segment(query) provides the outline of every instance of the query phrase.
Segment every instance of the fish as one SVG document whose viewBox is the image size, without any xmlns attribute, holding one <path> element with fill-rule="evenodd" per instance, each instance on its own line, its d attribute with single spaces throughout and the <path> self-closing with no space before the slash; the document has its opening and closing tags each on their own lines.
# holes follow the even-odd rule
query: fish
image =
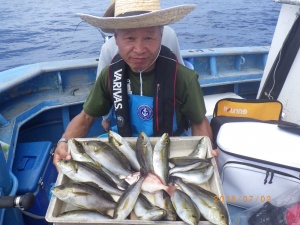
<svg viewBox="0 0 300 225">
<path fill-rule="evenodd" d="M 153 166 L 154 172 L 161 180 L 164 185 L 166 185 L 168 181 L 169 170 L 169 166 L 170 146 L 170 139 L 168 133 L 164 133 L 161 137 L 156 143 L 154 147 L 153 154 Z"/>
<path fill-rule="evenodd" d="M 150 173 L 149 172 L 146 176 L 142 185 L 142 190 L 150 193 L 154 193 L 160 190 L 164 190 L 165 191 L 171 196 L 173 195 L 175 189 L 177 189 L 177 187 L 172 185 L 164 185 L 160 179 L 154 174 Z"/>
<path fill-rule="evenodd" d="M 150 193 L 154 193 L 158 191 L 162 190 L 166 191 L 169 195 L 172 195 L 174 191 L 177 187 L 172 185 L 164 185 L 160 179 L 156 174 L 150 173 L 144 170 L 141 170 L 141 172 L 137 172 L 125 178 L 126 181 L 130 184 L 134 183 L 135 182 L 142 176 L 145 176 L 144 181 L 142 185 L 142 191 L 148 192 Z"/>
<path fill-rule="evenodd" d="M 195 157 L 197 157 L 201 159 L 205 159 L 208 151 L 208 141 L 206 137 L 202 137 L 199 141 L 199 142 L 196 147 L 188 156 Z"/>
<path fill-rule="evenodd" d="M 211 162 L 212 158 L 202 159 L 197 157 L 191 156 L 182 156 L 180 157 L 173 157 L 169 159 L 169 162 L 175 165 L 176 166 L 187 166 L 192 164 L 202 162 L 200 163 L 207 164 L 211 164 Z"/>
<path fill-rule="evenodd" d="M 113 217 L 116 220 L 123 220 L 131 213 L 134 208 L 136 202 L 141 191 L 142 185 L 144 181 L 145 177 L 143 176 L 141 176 L 137 182 L 129 186 L 127 190 L 121 195 L 115 207 Z"/>
<path fill-rule="evenodd" d="M 102 189 L 106 191 L 110 194 L 118 195 L 118 196 L 122 195 L 123 191 L 118 189 L 117 185 L 116 184 L 111 178 L 111 177 L 101 170 L 84 163 L 75 161 L 75 160 L 70 159 L 72 160 L 62 160 L 57 162 L 57 165 L 62 173 L 69 177 L 71 180 L 79 182 L 92 182 L 99 186 Z"/>
<path fill-rule="evenodd" d="M 213 165 L 211 165 L 204 168 L 189 170 L 191 171 L 178 172 L 172 173 L 172 176 L 182 178 L 183 181 L 186 182 L 195 184 L 200 185 L 208 181 L 212 176 L 214 172 L 214 168 Z"/>
<path fill-rule="evenodd" d="M 179 186 L 181 190 L 191 197 L 192 201 L 195 203 L 199 210 L 202 216 L 208 221 L 214 224 L 219 225 L 228 225 L 229 223 L 229 218 L 227 210 L 224 205 L 221 201 L 217 201 L 215 200 L 216 196 L 215 194 L 197 185 L 191 184 L 189 184 L 185 182 L 180 178 L 174 178 L 173 176 L 172 181 Z"/>
<path fill-rule="evenodd" d="M 182 172 L 187 171 L 198 168 L 202 168 L 212 164 L 211 162 L 212 158 L 204 159 L 195 158 L 195 159 L 193 160 L 197 162 L 190 164 L 186 163 L 186 165 L 184 165 L 183 166 L 184 162 L 180 163 L 182 164 L 182 166 L 175 166 L 170 169 L 169 170 L 169 174 L 172 174 L 176 172 Z M 181 159 L 183 159 L 182 161 L 184 161 L 184 157 Z M 182 160 L 178 160 L 180 161 Z"/>
<path fill-rule="evenodd" d="M 140 178 L 141 174 L 140 172 L 135 172 L 131 174 L 125 178 L 125 181 L 130 185 L 134 184 L 136 182 L 138 182 L 136 181 Z"/>
<path fill-rule="evenodd" d="M 200 220 L 200 215 L 201 215 L 198 208 L 197 207 L 190 197 L 184 192 L 178 189 L 174 191 L 174 195 L 172 197 L 171 195 L 171 200 L 177 214 L 184 222 L 190 225 L 197 225 Z"/>
<path fill-rule="evenodd" d="M 152 146 L 148 137 L 144 132 L 140 132 L 136 142 L 136 152 L 138 161 L 141 167 L 148 172 L 152 172 L 154 170 L 153 167 L 153 150 Z"/>
<path fill-rule="evenodd" d="M 169 176 L 174 173 L 178 172 L 182 172 L 192 170 L 196 168 L 202 167 L 201 164 L 202 166 L 202 162 L 195 162 L 197 163 L 193 163 L 185 166 L 175 166 L 169 169 Z"/>
<path fill-rule="evenodd" d="M 114 181 L 118 188 L 122 190 L 126 190 L 128 188 L 129 184 L 123 179 L 121 179 L 116 175 L 104 167 L 101 168 L 103 172 L 104 172 Z"/>
<path fill-rule="evenodd" d="M 130 164 L 124 154 L 119 151 L 118 149 L 107 143 L 99 140 L 92 140 L 90 141 L 83 141 L 81 142 L 83 147 L 86 152 L 92 159 L 100 164 L 122 179 L 129 175 L 133 172 L 131 168 Z"/>
<path fill-rule="evenodd" d="M 56 196 L 60 200 L 80 208 L 98 211 L 99 212 L 105 212 L 110 209 L 113 209 L 116 205 L 116 203 L 112 196 L 105 191 L 98 188 L 94 185 L 92 185 L 85 183 L 73 182 L 69 182 L 54 187 L 52 190 L 52 194 Z"/>
<path fill-rule="evenodd" d="M 155 205 L 165 210 L 166 212 L 166 214 L 163 220 L 170 221 L 176 221 L 177 217 L 176 211 L 175 210 L 172 204 L 170 197 L 165 191 L 161 190 L 154 193 L 153 192 L 154 200 Z"/>
<path fill-rule="evenodd" d="M 136 153 L 125 139 L 117 133 L 111 130 L 108 132 L 109 142 L 110 143 L 117 147 L 125 156 L 128 160 L 130 164 L 135 171 L 139 171 L 140 169 L 140 165 L 137 159 L 137 157 Z"/>
<path fill-rule="evenodd" d="M 90 157 L 85 151 L 81 143 L 76 140 L 77 139 L 71 138 L 68 142 L 68 150 L 70 153 L 73 159 L 80 162 L 84 162 L 88 163 L 93 164 L 97 167 L 97 166 L 101 166 Z"/>
<path fill-rule="evenodd" d="M 86 221 L 104 220 L 108 219 L 112 219 L 112 217 L 103 213 L 91 210 L 73 210 L 71 211 L 67 211 L 60 214 L 57 216 L 61 219 L 67 220 Z"/>
<path fill-rule="evenodd" d="M 133 210 L 135 214 L 139 220 L 144 220 L 157 221 L 161 220 L 165 217 L 167 212 L 163 209 L 154 205 L 142 194 L 140 194 L 136 202 Z"/>
</svg>

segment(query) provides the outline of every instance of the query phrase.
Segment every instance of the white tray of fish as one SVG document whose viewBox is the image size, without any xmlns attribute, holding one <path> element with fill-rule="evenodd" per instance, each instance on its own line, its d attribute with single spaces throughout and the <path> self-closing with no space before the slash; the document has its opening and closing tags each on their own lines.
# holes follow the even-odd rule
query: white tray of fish
<svg viewBox="0 0 300 225">
<path fill-rule="evenodd" d="M 109 138 L 77 138 L 69 140 L 68 149 L 72 156 L 72 160 L 58 162 L 60 170 L 55 186 L 52 191 L 52 195 L 45 219 L 55 225 L 70 224 L 101 224 L 105 225 L 118 224 L 193 224 L 219 224 L 224 225 L 229 224 L 228 212 L 215 160 L 211 153 L 211 145 L 208 137 L 197 136 L 187 137 L 169 137 L 166 133 L 160 137 L 147 137 L 143 132 L 136 138 L 124 138 L 113 132 L 109 132 Z"/>
</svg>

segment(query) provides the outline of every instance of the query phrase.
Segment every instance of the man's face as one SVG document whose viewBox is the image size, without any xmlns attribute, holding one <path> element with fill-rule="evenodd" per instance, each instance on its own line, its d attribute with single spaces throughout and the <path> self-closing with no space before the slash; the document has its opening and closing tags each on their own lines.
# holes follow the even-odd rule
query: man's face
<svg viewBox="0 0 300 225">
<path fill-rule="evenodd" d="M 146 72 L 151 70 L 155 67 L 155 63 L 153 63 L 159 53 L 161 44 L 162 36 L 162 31 L 161 27 L 150 27 L 146 28 L 142 28 L 128 29 L 116 30 L 115 35 L 116 43 L 119 49 L 119 54 L 130 67 L 132 71 L 137 72 L 141 71 Z"/>
</svg>

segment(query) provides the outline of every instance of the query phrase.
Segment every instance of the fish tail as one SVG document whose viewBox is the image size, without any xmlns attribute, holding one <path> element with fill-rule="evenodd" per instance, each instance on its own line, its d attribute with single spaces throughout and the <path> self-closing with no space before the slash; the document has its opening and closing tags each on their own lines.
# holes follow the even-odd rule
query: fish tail
<svg viewBox="0 0 300 225">
<path fill-rule="evenodd" d="M 172 197 L 174 196 L 174 193 L 177 188 L 177 186 L 170 185 L 165 187 L 168 187 L 164 190 Z"/>
<path fill-rule="evenodd" d="M 144 168 L 141 168 L 140 171 L 140 173 L 142 177 L 146 177 L 148 175 L 148 171 Z"/>
</svg>

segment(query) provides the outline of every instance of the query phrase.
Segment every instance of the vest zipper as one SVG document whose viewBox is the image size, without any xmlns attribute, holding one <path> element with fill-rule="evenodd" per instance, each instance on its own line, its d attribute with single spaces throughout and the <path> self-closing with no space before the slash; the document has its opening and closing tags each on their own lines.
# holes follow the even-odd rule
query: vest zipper
<svg viewBox="0 0 300 225">
<path fill-rule="evenodd" d="M 156 106 L 156 113 L 155 111 L 156 115 L 156 122 L 155 120 L 156 126 L 156 130 L 158 131 L 160 130 L 159 123 L 159 117 L 158 119 L 159 115 L 159 110 L 158 105 L 159 107 L 158 101 L 160 88 L 160 84 L 157 84 L 156 95 L 156 104 L 155 102 Z"/>
</svg>

